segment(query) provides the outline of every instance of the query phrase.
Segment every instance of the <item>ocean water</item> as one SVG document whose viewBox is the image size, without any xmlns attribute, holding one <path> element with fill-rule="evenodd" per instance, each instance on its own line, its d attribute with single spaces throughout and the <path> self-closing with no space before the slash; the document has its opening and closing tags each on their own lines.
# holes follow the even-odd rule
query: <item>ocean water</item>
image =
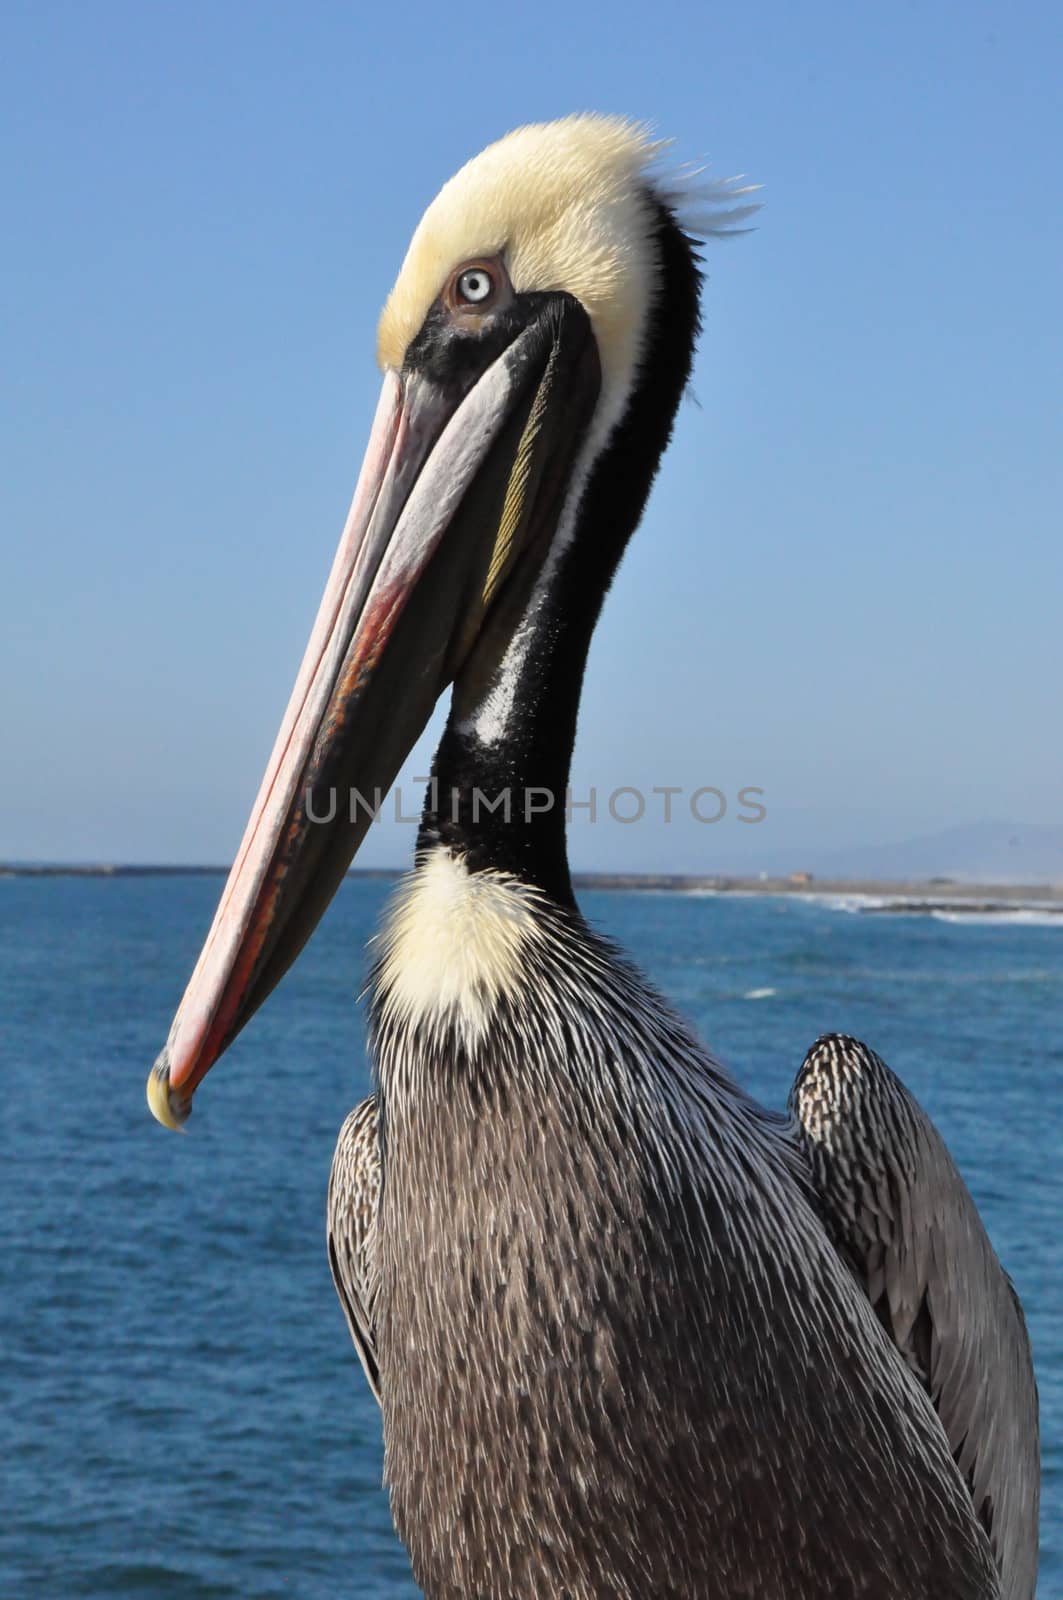
<svg viewBox="0 0 1063 1600">
<path fill-rule="evenodd" d="M 327 1273 L 322 1212 L 333 1142 L 344 1113 L 368 1087 L 358 990 L 365 970 L 364 949 L 388 886 L 349 881 L 300 963 L 204 1085 L 186 1137 L 168 1135 L 148 1118 L 143 1086 L 209 922 L 222 882 L 204 878 L 0 880 L 0 1057 L 4 1135 L 0 1178 L 0 1593 L 9 1600 L 116 1596 L 187 1600 L 415 1596 L 382 1491 L 380 1428 Z M 584 897 L 585 911 L 634 955 L 757 1095 L 780 1109 L 806 1047 L 819 1032 L 838 1028 L 868 1038 L 904 1077 L 942 1129 L 1026 1305 L 1038 1364 L 1045 1449 L 1041 1600 L 1063 1598 L 1063 926 L 956 924 L 927 917 L 869 916 L 798 900 L 600 893 Z"/>
</svg>

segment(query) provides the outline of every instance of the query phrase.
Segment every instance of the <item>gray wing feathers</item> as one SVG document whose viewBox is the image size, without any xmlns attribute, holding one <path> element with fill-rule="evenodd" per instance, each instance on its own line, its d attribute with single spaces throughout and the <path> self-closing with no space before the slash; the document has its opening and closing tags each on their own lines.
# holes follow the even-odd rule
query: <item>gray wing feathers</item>
<svg viewBox="0 0 1063 1600">
<path fill-rule="evenodd" d="M 829 1231 L 856 1271 L 889 1335 L 933 1402 L 1001 1571 L 1003 1600 L 1033 1600 L 1038 1564 L 1039 1448 L 1038 1401 L 1028 1336 L 1019 1300 L 991 1245 L 972 1199 L 933 1124 L 886 1064 L 858 1040 L 833 1034 L 820 1039 L 809 1052 L 795 1082 L 790 1103 Z"/>
<path fill-rule="evenodd" d="M 377 1213 L 380 1185 L 380 1167 L 376 1099 L 371 1095 L 350 1113 L 340 1131 L 330 1173 L 327 1206 L 328 1255 L 333 1278 L 353 1340 L 374 1395 L 380 1400 L 379 1377 L 375 1343 L 375 1307 L 378 1277 L 377 1256 Z"/>
</svg>

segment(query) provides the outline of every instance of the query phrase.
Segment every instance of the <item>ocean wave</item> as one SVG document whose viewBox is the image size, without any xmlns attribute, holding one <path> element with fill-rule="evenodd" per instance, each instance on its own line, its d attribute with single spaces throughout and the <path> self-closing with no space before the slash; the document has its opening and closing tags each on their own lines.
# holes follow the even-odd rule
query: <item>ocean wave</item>
<svg viewBox="0 0 1063 1600">
<path fill-rule="evenodd" d="M 870 911 L 882 911 L 893 910 L 902 903 L 894 897 L 868 893 L 855 892 L 843 894 L 809 893 L 801 897 L 813 901 L 827 909 L 852 914 Z"/>
<path fill-rule="evenodd" d="M 1063 927 L 1063 910 L 1049 908 L 1038 902 L 980 900 L 969 904 L 961 900 L 948 900 L 938 896 L 892 895 L 852 892 L 854 893 L 806 895 L 801 898 L 813 900 L 825 909 L 848 914 L 886 914 L 896 916 L 925 916 L 952 924 L 989 925 L 1009 925 L 1029 927 Z"/>
<path fill-rule="evenodd" d="M 938 907 L 931 910 L 930 914 L 934 919 L 956 925 L 968 925 L 989 926 L 1010 925 L 1026 927 L 1053 927 L 1063 929 L 1063 914 L 1034 908 L 1002 908 L 994 910 L 965 911 L 961 909 L 945 909 Z"/>
</svg>

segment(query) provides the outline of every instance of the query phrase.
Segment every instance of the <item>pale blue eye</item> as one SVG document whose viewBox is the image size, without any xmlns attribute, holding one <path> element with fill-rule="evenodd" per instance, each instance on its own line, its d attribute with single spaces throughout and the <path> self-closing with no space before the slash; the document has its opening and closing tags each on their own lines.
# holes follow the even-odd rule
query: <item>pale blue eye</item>
<svg viewBox="0 0 1063 1600">
<path fill-rule="evenodd" d="M 458 280 L 458 293 L 463 300 L 471 304 L 479 304 L 488 298 L 493 288 L 492 278 L 485 268 L 475 267 L 463 271 Z"/>
</svg>

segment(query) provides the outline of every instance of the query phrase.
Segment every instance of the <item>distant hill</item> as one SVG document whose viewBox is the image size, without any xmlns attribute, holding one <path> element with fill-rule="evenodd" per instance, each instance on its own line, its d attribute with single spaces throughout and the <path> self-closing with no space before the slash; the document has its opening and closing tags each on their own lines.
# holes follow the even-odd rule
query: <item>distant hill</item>
<svg viewBox="0 0 1063 1600">
<path fill-rule="evenodd" d="M 834 851 L 810 851 L 792 865 L 824 876 L 892 880 L 926 880 L 938 877 L 981 883 L 1063 884 L 1063 825 L 993 822 L 957 825 L 894 844 L 851 847 Z"/>
</svg>

